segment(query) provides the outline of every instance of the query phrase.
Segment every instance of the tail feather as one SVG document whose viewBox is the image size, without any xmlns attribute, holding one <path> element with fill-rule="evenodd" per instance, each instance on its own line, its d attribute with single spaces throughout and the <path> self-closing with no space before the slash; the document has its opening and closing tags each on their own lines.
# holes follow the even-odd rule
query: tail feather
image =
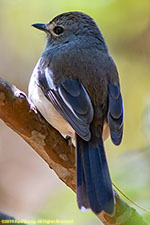
<svg viewBox="0 0 150 225">
<path fill-rule="evenodd" d="M 95 213 L 99 213 L 103 210 L 110 214 L 112 214 L 114 210 L 114 202 L 112 186 L 109 173 L 103 145 L 102 140 L 101 141 L 99 145 L 95 146 L 90 142 L 87 142 L 82 139 L 78 136 L 77 137 L 77 197 L 79 208 L 83 207 L 82 206 L 86 208 L 90 207 Z M 85 202 L 85 198 L 86 200 L 86 205 Z"/>
<path fill-rule="evenodd" d="M 84 148 L 84 153 L 82 150 L 83 156 L 83 162 L 82 162 L 84 166 L 84 171 L 85 181 L 86 187 L 87 197 L 89 201 L 90 208 L 96 213 L 100 213 L 98 212 L 102 211 L 102 207 L 101 204 L 99 204 L 96 193 L 95 188 L 94 181 L 92 177 L 93 174 L 92 173 L 90 162 L 89 153 L 88 148 Z M 84 144 L 87 144 L 85 141 Z"/>
<path fill-rule="evenodd" d="M 87 194 L 86 186 L 85 182 L 84 171 L 82 162 L 82 158 L 80 148 L 77 147 L 77 149 L 80 149 L 77 152 L 77 200 L 79 208 L 82 209 L 84 207 L 86 209 L 90 208 L 89 203 L 88 197 Z"/>
</svg>

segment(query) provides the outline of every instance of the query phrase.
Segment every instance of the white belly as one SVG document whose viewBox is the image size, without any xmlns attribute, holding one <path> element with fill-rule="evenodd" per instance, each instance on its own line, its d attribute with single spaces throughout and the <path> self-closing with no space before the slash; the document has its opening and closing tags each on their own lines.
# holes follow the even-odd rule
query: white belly
<svg viewBox="0 0 150 225">
<path fill-rule="evenodd" d="M 56 110 L 51 103 L 44 95 L 40 87 L 38 87 L 35 83 L 34 86 L 32 94 L 30 93 L 29 92 L 29 97 L 30 99 L 40 112 L 47 121 L 64 136 L 69 136 L 75 139 L 75 133 L 73 129 L 69 124 Z"/>
</svg>

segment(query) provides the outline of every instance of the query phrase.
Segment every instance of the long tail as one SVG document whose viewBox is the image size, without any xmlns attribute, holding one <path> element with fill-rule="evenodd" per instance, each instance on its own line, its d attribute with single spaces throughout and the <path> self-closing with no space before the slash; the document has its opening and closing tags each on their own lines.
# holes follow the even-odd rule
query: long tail
<svg viewBox="0 0 150 225">
<path fill-rule="evenodd" d="M 77 135 L 76 139 L 77 143 L 77 197 L 78 205 L 80 209 L 89 208 L 95 213 L 99 213 L 103 210 L 109 214 L 113 214 L 114 210 L 114 200 L 112 186 L 108 168 L 105 154 L 102 140 L 99 142 L 101 143 L 96 146 L 94 146 L 91 141 L 87 142 L 82 139 Z"/>
</svg>

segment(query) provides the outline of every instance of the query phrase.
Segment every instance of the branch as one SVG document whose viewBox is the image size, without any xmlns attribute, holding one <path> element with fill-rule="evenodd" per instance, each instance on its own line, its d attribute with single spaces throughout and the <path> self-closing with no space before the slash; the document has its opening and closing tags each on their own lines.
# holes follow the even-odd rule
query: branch
<svg viewBox="0 0 150 225">
<path fill-rule="evenodd" d="M 34 105 L 27 99 L 26 95 L 15 87 L 15 86 L 0 78 L 0 118 L 10 127 L 17 133 L 44 159 L 51 169 L 53 169 L 61 180 L 74 191 L 76 191 L 76 178 L 75 155 L 75 151 L 74 147 L 70 148 L 66 140 L 61 136 L 59 132 L 54 129 L 41 115 L 36 109 Z M 112 217 L 104 212 L 102 212 L 98 215 L 99 219 L 106 225 L 126 225 L 124 224 L 133 225 L 133 224 L 140 225 L 146 225 L 142 217 L 138 214 L 136 210 L 132 208 L 123 201 L 114 190 L 116 202 L 116 208 L 115 213 Z"/>
</svg>

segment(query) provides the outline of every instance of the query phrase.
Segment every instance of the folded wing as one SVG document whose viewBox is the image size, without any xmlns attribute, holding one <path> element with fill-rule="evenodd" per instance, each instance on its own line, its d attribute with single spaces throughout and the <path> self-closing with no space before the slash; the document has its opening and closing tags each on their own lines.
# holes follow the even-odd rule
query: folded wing
<svg viewBox="0 0 150 225">
<path fill-rule="evenodd" d="M 47 99 L 51 102 L 56 109 L 63 117 L 73 128 L 78 135 L 82 138 L 87 141 L 90 139 L 91 135 L 89 128 L 91 122 L 93 118 L 93 107 L 90 99 L 87 92 L 81 83 L 76 79 L 66 79 L 56 85 L 53 80 L 54 75 L 52 71 L 47 67 L 44 71 L 39 71 L 38 69 L 38 84 L 42 90 Z"/>
<path fill-rule="evenodd" d="M 123 107 L 123 102 L 119 86 L 117 85 L 112 84 L 108 84 L 108 102 L 109 102 L 107 118 L 110 129 L 110 132 L 112 141 L 115 145 L 119 145 L 122 139 L 123 129 L 123 114 L 124 116 Z"/>
</svg>

